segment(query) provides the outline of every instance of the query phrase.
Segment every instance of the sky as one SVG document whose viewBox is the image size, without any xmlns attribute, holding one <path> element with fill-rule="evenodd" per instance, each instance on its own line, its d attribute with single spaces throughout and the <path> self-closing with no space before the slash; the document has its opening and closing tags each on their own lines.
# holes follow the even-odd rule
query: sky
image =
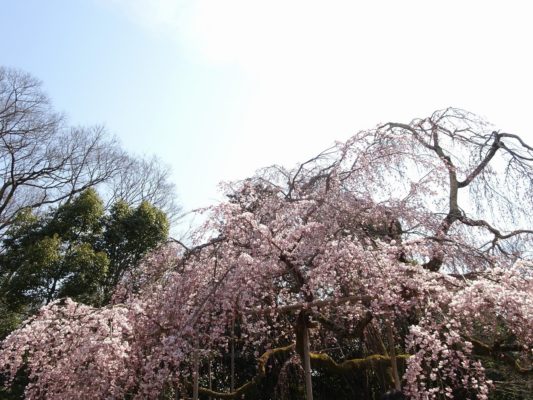
<svg viewBox="0 0 533 400">
<path fill-rule="evenodd" d="M 529 118 L 533 108 L 533 26 L 527 1 L 414 1 L 212 0 L 0 0 L 0 65 L 24 69 L 40 79 L 57 109 L 64 112 L 73 126 L 101 124 L 120 139 L 124 147 L 132 153 L 154 155 L 171 165 L 180 200 L 186 210 L 206 206 L 221 198 L 216 188 L 219 182 L 246 178 L 259 168 L 274 164 L 292 166 L 309 158 L 338 141 L 348 139 L 353 133 L 387 121 L 408 122 L 413 118 L 428 116 L 435 110 L 451 106 L 463 108 L 483 116 L 504 131 L 516 133 L 533 142 L 533 129 Z"/>
</svg>

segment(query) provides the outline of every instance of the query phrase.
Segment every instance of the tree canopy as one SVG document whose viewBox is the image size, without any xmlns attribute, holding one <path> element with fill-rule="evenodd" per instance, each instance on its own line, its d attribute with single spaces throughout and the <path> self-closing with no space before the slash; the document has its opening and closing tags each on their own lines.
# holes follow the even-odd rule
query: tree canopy
<svg viewBox="0 0 533 400">
<path fill-rule="evenodd" d="M 297 398 L 314 394 L 316 398 L 342 397 L 377 398 L 392 388 L 413 399 L 486 399 L 521 378 L 523 391 L 531 381 L 533 340 L 533 288 L 531 250 L 533 235 L 533 149 L 515 134 L 498 131 L 479 118 L 462 110 L 449 108 L 409 123 L 389 123 L 361 132 L 292 169 L 276 166 L 264 169 L 255 176 L 226 186 L 228 201 L 205 210 L 208 219 L 192 236 L 189 243 L 160 248 L 120 278 L 111 306 L 93 307 L 67 299 L 50 303 L 2 343 L 0 363 L 12 377 L 24 367 L 31 377 L 25 393 L 30 398 L 150 398 L 184 392 L 205 398 Z"/>
<path fill-rule="evenodd" d="M 164 243 L 168 235 L 169 224 L 164 213 L 145 201 L 135 208 L 122 201 L 115 203 L 109 213 L 105 213 L 102 200 L 93 189 L 87 189 L 70 202 L 49 210 L 45 215 L 37 216 L 28 209 L 19 213 L 4 238 L 0 258 L 0 308 L 4 315 L 0 335 L 5 336 L 17 323 L 20 318 L 24 319 L 41 307 L 57 299 L 69 297 L 85 304 L 100 306 L 108 303 L 118 281 L 125 272 L 151 250 Z"/>
<path fill-rule="evenodd" d="M 114 137 L 108 134 L 102 126 L 82 127 L 69 126 L 64 116 L 55 111 L 50 100 L 43 90 L 41 82 L 29 74 L 19 70 L 0 67 L 0 235 L 4 233 L 16 219 L 18 213 L 29 208 L 36 212 L 45 211 L 48 207 L 69 202 L 71 198 L 89 188 L 97 188 L 106 199 L 105 204 L 110 205 L 121 199 L 135 205 L 148 201 L 164 211 L 172 218 L 179 214 L 174 185 L 169 180 L 169 168 L 156 158 L 136 157 L 125 152 Z"/>
</svg>

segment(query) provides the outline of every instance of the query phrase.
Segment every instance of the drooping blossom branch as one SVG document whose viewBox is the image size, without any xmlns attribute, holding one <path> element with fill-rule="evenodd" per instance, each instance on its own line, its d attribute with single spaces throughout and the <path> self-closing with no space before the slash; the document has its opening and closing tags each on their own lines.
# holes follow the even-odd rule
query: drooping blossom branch
<svg viewBox="0 0 533 400">
<path fill-rule="evenodd" d="M 273 352 L 289 356 L 294 348 L 301 359 L 301 320 L 309 338 L 311 368 L 321 371 L 320 377 L 349 372 L 358 391 L 381 393 L 398 386 L 413 399 L 469 398 L 485 399 L 493 386 L 483 366 L 487 363 L 518 366 L 517 373 L 528 376 L 533 354 L 533 284 L 531 263 L 533 239 L 533 149 L 517 136 L 498 131 L 468 112 L 450 108 L 407 124 L 391 123 L 362 131 L 292 169 L 275 166 L 261 170 L 252 178 L 224 185 L 228 200 L 203 211 L 206 220 L 185 243 L 163 246 L 124 276 L 115 294 L 113 305 L 99 310 L 67 301 L 50 304 L 2 343 L 0 358 L 3 373 L 12 377 L 25 367 L 32 381 L 26 388 L 27 398 L 155 398 L 168 390 L 188 390 L 197 359 L 208 351 L 213 388 L 202 388 L 206 380 L 199 376 L 199 394 L 232 399 L 261 388 L 273 389 L 265 377 L 274 371 L 266 367 Z M 378 380 L 374 370 L 392 367 L 394 379 Z M 297 356 L 292 356 L 278 369 L 283 379 Z"/>
</svg>

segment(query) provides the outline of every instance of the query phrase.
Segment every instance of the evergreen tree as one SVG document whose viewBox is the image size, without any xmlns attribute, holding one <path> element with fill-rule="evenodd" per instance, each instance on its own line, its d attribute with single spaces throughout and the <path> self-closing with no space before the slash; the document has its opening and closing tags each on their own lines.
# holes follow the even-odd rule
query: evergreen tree
<svg viewBox="0 0 533 400">
<path fill-rule="evenodd" d="M 106 215 L 103 202 L 93 189 L 88 189 L 68 203 L 60 206 L 39 217 L 28 210 L 19 213 L 3 241 L 3 252 L 0 256 L 0 337 L 4 336 L 40 307 L 58 298 L 69 297 L 86 304 L 95 305 L 105 305 L 110 299 L 114 288 L 125 271 L 140 261 L 145 254 L 167 239 L 169 226 L 165 213 L 144 201 L 137 208 L 119 200 Z"/>
</svg>

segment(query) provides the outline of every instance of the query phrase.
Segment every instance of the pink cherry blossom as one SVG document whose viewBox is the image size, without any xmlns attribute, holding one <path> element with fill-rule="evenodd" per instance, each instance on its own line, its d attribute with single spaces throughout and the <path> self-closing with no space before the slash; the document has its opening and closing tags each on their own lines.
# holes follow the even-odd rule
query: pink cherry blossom
<svg viewBox="0 0 533 400">
<path fill-rule="evenodd" d="M 471 113 L 448 108 L 408 124 L 390 123 L 359 133 L 290 170 L 274 165 L 243 181 L 223 184 L 229 200 L 204 210 L 205 222 L 185 241 L 160 248 L 127 274 L 117 288 L 112 306 L 96 309 L 67 300 L 51 303 L 2 342 L 0 364 L 11 377 L 26 364 L 31 378 L 26 390 L 27 399 L 104 398 L 155 398 L 168 387 L 190 391 L 195 357 L 221 363 L 234 344 L 233 325 L 239 320 L 238 344 L 258 357 L 258 377 L 270 372 L 266 366 L 268 351 L 299 352 L 298 320 L 310 331 L 311 367 L 334 370 L 357 361 L 332 356 L 327 350 L 344 338 L 355 339 L 365 354 L 356 362 L 366 369 L 364 357 L 377 357 L 402 373 L 394 384 L 412 399 L 447 399 L 463 393 L 485 400 L 494 385 L 485 375 L 484 360 L 504 355 L 520 369 L 530 368 L 533 355 L 533 287 L 531 258 L 533 203 L 533 150 L 516 135 L 497 131 Z M 298 363 L 292 352 L 285 362 Z M 288 367 L 281 370 L 279 379 L 288 374 Z"/>
</svg>

